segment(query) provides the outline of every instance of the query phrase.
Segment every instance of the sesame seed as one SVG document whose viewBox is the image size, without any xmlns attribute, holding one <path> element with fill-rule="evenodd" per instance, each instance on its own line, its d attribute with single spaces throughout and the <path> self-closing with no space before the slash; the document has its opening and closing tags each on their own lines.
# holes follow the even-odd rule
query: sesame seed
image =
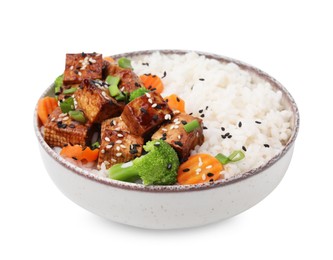
<svg viewBox="0 0 333 260">
<path fill-rule="evenodd" d="M 214 179 L 210 179 L 209 182 L 212 182 L 210 183 L 214 182 Z"/>
<path fill-rule="evenodd" d="M 174 122 L 178 122 L 180 120 L 177 118 L 172 121 Z"/>
<path fill-rule="evenodd" d="M 170 127 L 170 131 L 171 130 L 175 128 L 175 125 L 171 125 Z"/>
<path fill-rule="evenodd" d="M 261 124 L 261 122 L 259 121 L 255 121 L 256 124 Z"/>
<path fill-rule="evenodd" d="M 225 128 L 223 127 L 220 128 L 222 129 L 220 130 L 225 131 Z"/>
<path fill-rule="evenodd" d="M 55 121 L 55 117 L 54 116 L 51 120 L 51 122 Z"/>
<path fill-rule="evenodd" d="M 200 168 L 198 168 L 195 170 L 197 175 L 203 170 Z"/>
<path fill-rule="evenodd" d="M 126 146 L 122 144 L 119 146 L 124 149 L 126 148 Z"/>
<path fill-rule="evenodd" d="M 191 170 L 188 168 L 186 168 L 181 171 L 185 172 L 189 172 Z"/>
<path fill-rule="evenodd" d="M 242 127 L 242 123 L 241 120 L 238 124 L 238 127 Z"/>
<path fill-rule="evenodd" d="M 78 72 L 78 75 L 81 76 L 83 74 L 80 72 Z"/>
<path fill-rule="evenodd" d="M 177 137 L 180 141 L 181 137 L 179 134 Z"/>
<path fill-rule="evenodd" d="M 201 157 L 200 156 L 198 160 L 199 160 L 198 166 L 201 167 L 203 164 Z"/>
<path fill-rule="evenodd" d="M 203 129 L 205 130 L 209 129 L 205 126 L 203 126 Z"/>
<path fill-rule="evenodd" d="M 201 109 L 197 112 L 202 113 L 203 111 L 203 109 Z"/>
<path fill-rule="evenodd" d="M 164 118 L 166 120 L 171 120 L 171 115 L 170 114 L 166 114 Z"/>
<path fill-rule="evenodd" d="M 153 102 L 151 98 L 149 98 L 148 101 L 151 105 Z"/>
<path fill-rule="evenodd" d="M 167 136 L 167 134 L 165 133 L 163 133 L 162 136 Z"/>
<path fill-rule="evenodd" d="M 102 91 L 101 93 L 104 98 L 106 99 L 110 99 L 111 98 L 107 96 L 106 92 Z"/>
<path fill-rule="evenodd" d="M 247 150 L 245 146 L 242 146 L 242 150 L 246 152 Z"/>
<path fill-rule="evenodd" d="M 130 149 L 129 153 L 130 151 L 130 154 L 134 154 L 138 153 L 138 150 L 135 148 L 131 149 Z"/>
<path fill-rule="evenodd" d="M 109 137 L 105 137 L 104 140 L 108 142 L 110 142 L 110 138 Z"/>
<path fill-rule="evenodd" d="M 232 135 L 229 135 L 228 137 L 229 139 L 232 138 Z"/>
<path fill-rule="evenodd" d="M 112 147 L 112 145 L 106 145 L 105 149 L 106 148 L 107 149 L 111 149 Z"/>
<path fill-rule="evenodd" d="M 179 146 L 182 147 L 183 145 L 183 143 L 179 141 L 175 141 L 174 143 Z"/>
<path fill-rule="evenodd" d="M 269 148 L 270 147 L 269 144 L 264 144 L 264 147 Z"/>
<path fill-rule="evenodd" d="M 184 125 L 188 124 L 187 123 L 187 121 L 183 120 L 180 122 Z"/>
<path fill-rule="evenodd" d="M 102 148 L 101 153 L 104 154 L 105 152 L 104 148 L 103 150 Z"/>
<path fill-rule="evenodd" d="M 203 174 L 202 176 L 202 180 L 206 180 L 206 174 Z"/>
<path fill-rule="evenodd" d="M 122 87 L 120 90 L 122 93 L 125 89 L 125 87 Z"/>
<path fill-rule="evenodd" d="M 206 110 L 210 107 L 206 106 L 205 110 Z"/>
<path fill-rule="evenodd" d="M 214 175 L 214 174 L 210 172 L 206 175 L 209 177 L 213 177 Z"/>
<path fill-rule="evenodd" d="M 72 65 L 70 68 L 70 70 L 73 70 L 74 66 Z"/>
<path fill-rule="evenodd" d="M 120 151 L 120 147 L 118 145 L 116 148 L 116 151 Z"/>
<path fill-rule="evenodd" d="M 167 73 L 165 70 L 163 73 L 163 76 L 161 77 L 162 79 L 166 77 Z"/>
<path fill-rule="evenodd" d="M 120 127 L 116 127 L 118 128 L 115 128 L 115 131 L 120 131 Z"/>
<path fill-rule="evenodd" d="M 201 114 L 200 117 L 203 118 L 205 117 L 205 114 Z"/>
<path fill-rule="evenodd" d="M 154 121 L 158 120 L 158 115 L 154 114 L 152 118 Z"/>
<path fill-rule="evenodd" d="M 144 94 L 149 98 L 152 96 L 148 93 Z"/>
<path fill-rule="evenodd" d="M 147 113 L 147 110 L 145 108 L 141 107 L 140 110 L 142 113 Z"/>
<path fill-rule="evenodd" d="M 114 142 L 117 144 L 121 144 L 122 142 L 122 140 L 118 140 Z"/>
<path fill-rule="evenodd" d="M 117 136 L 119 137 L 123 137 L 123 134 L 118 133 Z"/>
<path fill-rule="evenodd" d="M 175 125 L 174 128 L 177 129 L 180 127 L 177 125 Z"/>
<path fill-rule="evenodd" d="M 208 165 L 207 167 L 206 165 L 206 169 L 208 169 L 212 168 L 212 165 Z"/>
<path fill-rule="evenodd" d="M 200 81 L 204 81 L 206 79 L 202 78 L 199 78 Z"/>
<path fill-rule="evenodd" d="M 164 136 L 159 139 L 165 141 L 166 139 L 166 137 Z"/>
<path fill-rule="evenodd" d="M 178 110 L 173 110 L 174 115 L 175 114 L 179 114 L 181 112 Z"/>
<path fill-rule="evenodd" d="M 62 119 L 64 120 L 68 120 L 70 118 L 67 116 Z"/>
<path fill-rule="evenodd" d="M 142 63 L 143 66 L 149 66 L 149 63 L 147 61 L 146 63 Z"/>
<path fill-rule="evenodd" d="M 178 125 L 181 124 L 181 123 L 182 122 L 178 121 L 174 124 Z"/>
<path fill-rule="evenodd" d="M 123 154 L 121 153 L 116 153 L 116 156 L 119 157 Z"/>
<path fill-rule="evenodd" d="M 169 171 L 172 167 L 172 164 L 170 163 L 168 163 L 167 168 Z"/>
<path fill-rule="evenodd" d="M 152 107 L 154 108 L 158 105 L 155 103 L 151 105 L 153 106 Z"/>
<path fill-rule="evenodd" d="M 165 128 L 160 129 L 165 132 L 168 130 Z"/>
<path fill-rule="evenodd" d="M 178 96 L 176 98 L 177 102 L 180 102 L 180 100 Z"/>
<path fill-rule="evenodd" d="M 64 117 L 67 116 L 67 113 L 62 113 L 58 116 L 60 117 Z"/>
<path fill-rule="evenodd" d="M 112 163 L 113 162 L 117 162 L 117 160 L 113 158 L 111 158 Z"/>
</svg>

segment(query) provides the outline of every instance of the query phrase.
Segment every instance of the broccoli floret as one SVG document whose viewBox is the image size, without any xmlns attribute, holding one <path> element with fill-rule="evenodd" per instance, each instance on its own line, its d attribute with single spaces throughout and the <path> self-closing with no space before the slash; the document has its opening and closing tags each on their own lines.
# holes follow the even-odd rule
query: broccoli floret
<svg viewBox="0 0 333 260">
<path fill-rule="evenodd" d="M 129 101 L 131 101 L 143 95 L 148 92 L 150 91 L 144 87 L 141 87 L 137 89 L 132 92 L 131 92 L 130 96 Z"/>
<path fill-rule="evenodd" d="M 176 183 L 177 179 L 177 172 L 179 165 L 179 160 L 176 152 L 169 144 L 162 140 L 156 140 L 147 142 L 143 147 L 144 149 L 148 153 L 137 158 L 132 161 L 125 163 L 117 164 L 113 166 L 109 169 L 109 177 L 113 179 L 124 181 L 133 182 L 139 179 L 141 179 L 144 185 L 171 185 Z"/>
</svg>

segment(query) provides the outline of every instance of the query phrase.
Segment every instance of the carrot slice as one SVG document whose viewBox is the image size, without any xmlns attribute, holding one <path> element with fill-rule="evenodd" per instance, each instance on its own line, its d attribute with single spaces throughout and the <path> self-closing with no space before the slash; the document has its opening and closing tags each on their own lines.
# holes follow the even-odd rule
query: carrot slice
<svg viewBox="0 0 333 260">
<path fill-rule="evenodd" d="M 81 145 L 68 145 L 64 147 L 63 147 L 60 153 L 60 155 L 78 160 L 90 162 L 97 160 L 99 152 L 99 149 L 96 149 L 92 150 L 88 147 L 87 147 L 84 149 L 83 150 Z"/>
<path fill-rule="evenodd" d="M 156 75 L 148 74 L 143 74 L 145 75 L 141 75 L 140 78 L 144 86 L 149 90 L 154 90 L 158 93 L 160 94 L 163 92 L 164 88 L 164 86 L 162 82 L 161 78 Z"/>
<path fill-rule="evenodd" d="M 56 99 L 53 97 L 44 97 L 38 101 L 37 110 L 37 114 L 43 125 L 47 122 L 49 114 L 58 106 Z"/>
<path fill-rule="evenodd" d="M 211 155 L 207 154 L 196 154 L 189 157 L 187 161 L 181 164 L 178 170 L 178 174 L 177 179 L 179 184 L 183 185 L 188 184 L 195 184 L 214 181 L 218 180 L 221 176 L 221 171 L 223 170 L 223 166 L 216 158 Z"/>
<path fill-rule="evenodd" d="M 115 61 L 112 57 L 108 56 L 103 58 L 106 62 L 107 61 L 111 63 L 115 63 Z"/>
<path fill-rule="evenodd" d="M 175 94 L 171 94 L 171 95 L 164 98 L 167 103 L 168 103 L 169 107 L 173 110 L 177 110 L 181 112 L 185 112 L 185 101 Z"/>
</svg>

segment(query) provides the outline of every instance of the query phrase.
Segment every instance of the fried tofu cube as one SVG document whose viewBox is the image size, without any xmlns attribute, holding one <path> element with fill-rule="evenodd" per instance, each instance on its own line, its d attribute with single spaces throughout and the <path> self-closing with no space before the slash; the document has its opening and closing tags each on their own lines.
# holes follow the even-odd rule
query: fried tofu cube
<svg viewBox="0 0 333 260">
<path fill-rule="evenodd" d="M 47 144 L 52 147 L 56 146 L 58 147 L 62 147 L 68 144 L 78 144 L 84 147 L 88 144 L 91 138 L 93 131 L 93 127 L 91 123 L 82 124 L 74 120 L 71 120 L 67 114 L 63 114 L 59 106 L 49 115 L 49 119 L 44 128 L 44 138 Z"/>
<path fill-rule="evenodd" d="M 91 53 L 82 53 L 80 54 L 66 54 L 66 61 L 63 81 L 64 85 L 78 84 L 84 79 L 102 79 L 103 58 L 101 54 Z"/>
<path fill-rule="evenodd" d="M 161 126 L 159 130 L 152 135 L 152 140 L 161 139 L 165 141 L 171 145 L 176 151 L 181 161 L 185 161 L 189 157 L 190 153 L 197 145 L 201 145 L 204 141 L 203 129 L 202 125 L 202 121 L 201 119 L 184 113 L 180 113 L 173 117 L 171 121 Z M 196 119 L 199 122 L 200 126 L 189 133 L 185 132 L 184 125 Z"/>
<path fill-rule="evenodd" d="M 102 123 L 101 132 L 101 141 L 100 150 L 97 167 L 100 168 L 102 163 L 105 163 L 106 168 L 110 168 L 114 164 L 127 162 L 134 159 L 142 155 L 142 149 L 144 142 L 143 138 L 129 133 L 126 125 L 122 121 L 120 117 L 106 120 Z"/>
<path fill-rule="evenodd" d="M 123 110 L 124 106 L 124 102 L 119 102 L 115 99 L 109 95 L 109 92 L 107 86 L 102 84 L 102 81 L 98 81 L 90 80 L 85 79 L 81 84 L 78 90 L 74 94 L 75 99 L 77 103 L 78 108 L 82 109 L 88 120 L 93 123 L 100 123 L 106 119 L 113 117 L 119 116 Z"/>
<path fill-rule="evenodd" d="M 157 93 L 153 91 L 135 99 L 126 105 L 121 115 L 122 119 L 128 127 L 131 133 L 136 135 L 145 137 L 154 131 L 158 127 L 166 120 L 170 120 L 172 116 L 172 111 L 162 97 Z"/>
</svg>

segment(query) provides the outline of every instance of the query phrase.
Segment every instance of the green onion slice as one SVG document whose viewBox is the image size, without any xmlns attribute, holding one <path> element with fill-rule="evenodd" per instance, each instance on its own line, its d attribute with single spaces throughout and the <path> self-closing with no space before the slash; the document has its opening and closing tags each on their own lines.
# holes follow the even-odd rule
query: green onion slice
<svg viewBox="0 0 333 260">
<path fill-rule="evenodd" d="M 72 94 L 78 89 L 76 87 L 72 87 L 68 89 L 64 89 L 63 91 L 63 94 Z"/>
<path fill-rule="evenodd" d="M 55 79 L 54 83 L 55 93 L 59 93 L 60 91 L 60 89 L 63 84 L 63 74 L 59 76 Z"/>
<path fill-rule="evenodd" d="M 76 111 L 69 111 L 68 113 L 70 117 L 71 118 L 76 121 L 80 122 L 81 123 L 85 123 L 86 121 L 86 119 L 83 112 L 78 110 L 74 110 Z"/>
<path fill-rule="evenodd" d="M 91 145 L 92 150 L 93 149 L 96 149 L 100 147 L 100 143 L 97 141 Z"/>
<path fill-rule="evenodd" d="M 231 162 L 236 162 L 242 160 L 244 157 L 245 159 L 245 155 L 242 151 L 238 150 L 235 150 L 237 151 L 233 151 L 228 157 L 220 153 L 215 156 L 216 159 L 220 161 L 220 163 L 224 165 Z"/>
<path fill-rule="evenodd" d="M 122 68 L 126 68 L 133 69 L 131 64 L 131 60 L 128 59 L 124 57 L 120 58 L 118 61 L 118 65 Z"/>
<path fill-rule="evenodd" d="M 64 100 L 65 101 L 60 102 L 60 106 L 62 113 L 69 113 L 67 112 L 71 111 L 75 109 L 74 103 L 74 99 L 71 97 L 68 98 Z"/>
<path fill-rule="evenodd" d="M 184 128 L 187 133 L 189 133 L 200 127 L 200 124 L 198 120 L 196 119 L 184 125 Z"/>
</svg>

